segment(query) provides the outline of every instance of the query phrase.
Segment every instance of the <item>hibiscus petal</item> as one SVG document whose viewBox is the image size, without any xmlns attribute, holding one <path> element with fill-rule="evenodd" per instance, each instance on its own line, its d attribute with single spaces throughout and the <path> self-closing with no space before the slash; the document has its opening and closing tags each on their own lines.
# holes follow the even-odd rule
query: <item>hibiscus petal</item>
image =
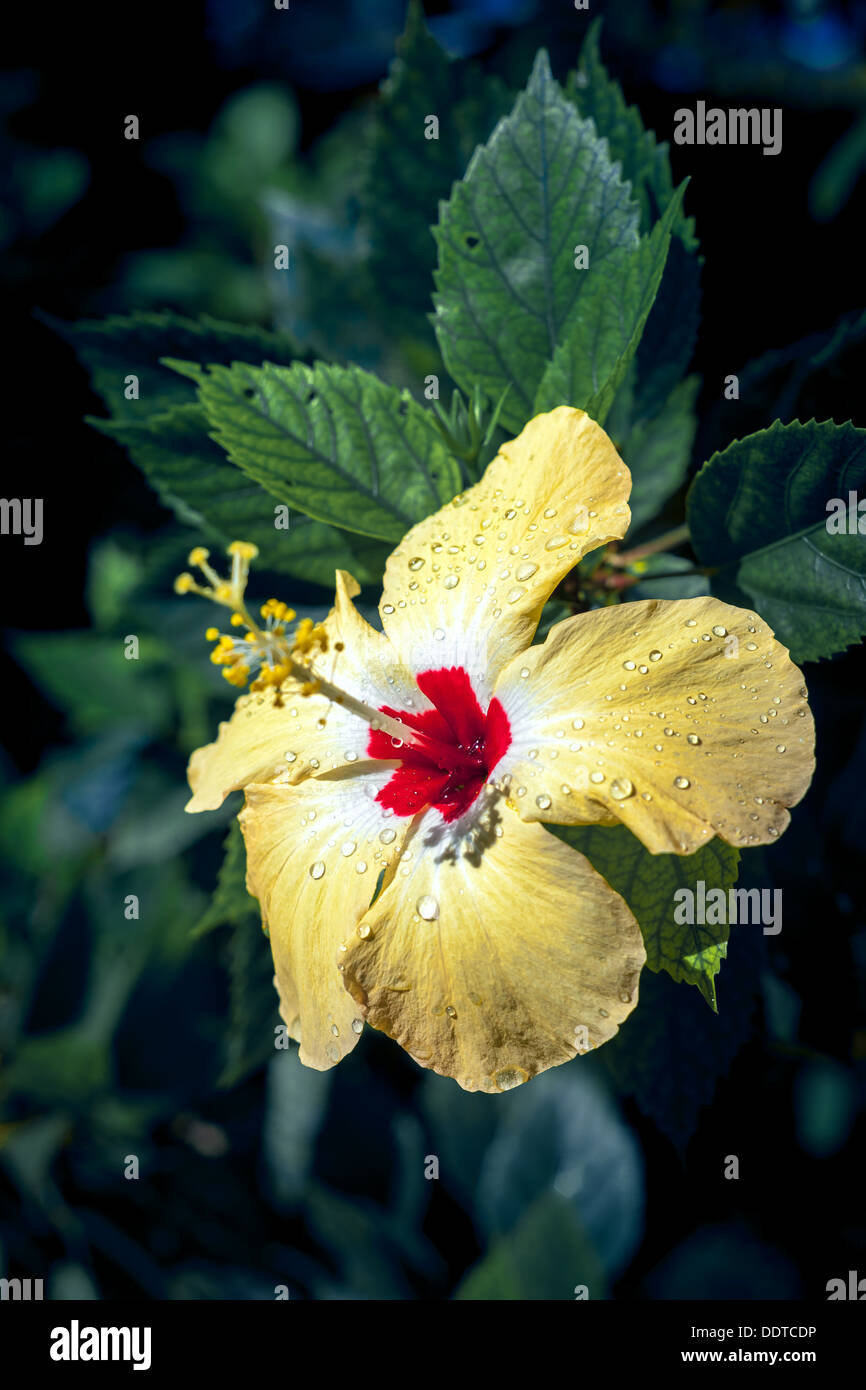
<svg viewBox="0 0 866 1390">
<path fill-rule="evenodd" d="M 479 483 L 411 530 L 388 559 L 380 610 L 385 630 L 414 673 L 451 666 L 465 668 L 480 699 L 489 698 L 496 675 L 511 657 L 531 642 L 544 603 L 563 576 L 590 550 L 625 533 L 629 522 L 630 475 L 605 432 L 582 411 L 563 406 L 532 419 L 516 439 L 504 444 Z"/>
<path fill-rule="evenodd" d="M 368 1022 L 396 1039 L 422 1065 L 454 1078 L 467 1090 L 502 1091 L 609 1039 L 636 1003 L 638 975 L 646 957 L 640 931 L 627 906 L 582 856 L 539 826 L 522 822 L 493 794 L 480 817 L 472 813 L 464 818 L 462 836 L 421 816 L 408 837 L 400 865 L 389 872 L 384 889 L 348 942 L 342 965 L 346 986 Z"/>
<path fill-rule="evenodd" d="M 513 804 L 524 819 L 568 824 L 621 820 L 654 852 L 691 853 L 714 835 L 742 847 L 773 841 L 789 822 L 787 809 L 803 797 L 814 770 L 814 727 L 802 674 L 764 621 L 751 613 L 706 597 L 691 600 L 634 602 L 590 612 L 555 625 L 545 642 L 512 661 L 495 687 L 510 722 L 513 742 L 496 770 L 496 780 L 506 779 Z"/>
<path fill-rule="evenodd" d="M 227 794 L 252 782 L 267 781 L 279 772 L 291 784 L 366 756 L 370 732 L 369 724 L 321 694 L 302 695 L 300 681 L 290 679 L 283 683 L 279 696 L 272 690 L 242 695 L 230 720 L 220 724 L 217 741 L 196 751 L 189 762 L 188 779 L 194 794 L 187 806 L 188 811 L 216 810 Z M 386 636 L 372 628 L 357 611 L 351 599 L 360 589 L 353 577 L 340 570 L 337 575 L 336 604 L 324 623 L 329 639 L 328 653 L 316 659 L 316 672 L 337 684 L 342 690 L 376 709 L 385 704 L 431 709 Z"/>
<path fill-rule="evenodd" d="M 307 780 L 297 786 L 251 784 L 246 789 L 246 804 L 239 817 L 247 852 L 247 887 L 259 900 L 270 937 L 282 1014 L 292 1036 L 300 1041 L 300 1061 L 319 1070 L 330 1068 L 355 1047 L 362 1025 L 358 1008 L 344 988 L 338 962 L 340 943 L 353 931 L 372 901 L 379 874 L 394 860 L 409 824 L 387 815 L 375 799 L 391 772 L 377 768 L 356 773 L 346 770 Z"/>
</svg>

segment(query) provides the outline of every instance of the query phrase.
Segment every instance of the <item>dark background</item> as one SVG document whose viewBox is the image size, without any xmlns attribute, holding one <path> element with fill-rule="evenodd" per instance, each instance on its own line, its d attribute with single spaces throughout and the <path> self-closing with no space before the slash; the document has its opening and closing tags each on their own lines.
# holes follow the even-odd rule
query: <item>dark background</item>
<svg viewBox="0 0 866 1390">
<path fill-rule="evenodd" d="M 4 624 L 19 631 L 75 629 L 88 625 L 84 588 L 89 543 L 117 527 L 143 535 L 162 527 L 167 514 L 122 450 L 81 421 L 100 407 L 69 347 L 32 315 L 35 307 L 68 320 L 134 309 L 117 294 L 118 269 L 132 251 L 178 243 L 186 223 L 174 186 L 141 157 L 150 138 L 177 131 L 206 131 L 227 96 L 261 78 L 290 82 L 299 101 L 305 150 L 344 113 L 374 96 L 403 23 L 402 5 L 292 0 L 292 42 L 273 39 L 288 18 L 252 4 L 159 3 L 137 6 L 16 7 L 20 29 L 5 43 L 5 68 L 38 70 L 41 95 L 7 123 L 13 162 L 29 147 L 79 150 L 89 163 L 89 185 L 80 200 L 38 237 L 22 235 L 7 244 L 2 276 L 6 359 L 4 493 L 45 497 L 46 540 L 40 548 L 2 541 Z M 818 774 L 773 860 L 773 880 L 785 893 L 785 931 L 767 943 L 772 969 L 801 1009 L 794 1037 L 782 1042 L 766 1018 L 737 1057 L 689 1144 L 675 1145 L 627 1098 L 623 1110 L 644 1154 L 647 1198 L 645 1236 L 614 1288 L 620 1297 L 736 1296 L 821 1297 L 827 1279 L 866 1265 L 862 1187 L 866 929 L 864 653 L 862 647 L 806 672 L 819 729 Z M 693 367 L 704 379 L 696 463 L 740 434 L 769 423 L 748 400 L 722 401 L 723 379 L 771 349 L 789 345 L 862 306 L 866 179 L 823 221 L 810 209 L 810 184 L 818 167 L 866 108 L 865 6 L 649 4 L 608 3 L 602 54 L 651 129 L 671 140 L 674 110 L 700 96 L 712 103 L 784 107 L 783 152 L 768 158 L 758 149 L 672 148 L 674 178 L 691 177 L 687 199 L 705 255 L 703 321 Z M 165 1154 L 156 1206 L 125 1209 L 126 1191 L 95 1191 L 61 1159 L 57 1179 L 69 1202 L 94 1209 L 148 1255 L 126 1260 L 122 1241 L 95 1242 L 90 1269 L 102 1296 L 170 1296 L 159 1271 L 187 1261 L 223 1271 L 202 1296 L 252 1296 L 238 1271 L 257 1269 L 264 1246 L 316 1247 L 301 1218 L 277 1213 L 260 1193 L 257 1130 L 265 1085 L 261 1069 L 232 1091 L 212 1092 L 204 1068 L 178 1105 L 229 1136 L 227 1154 L 179 1146 L 170 1123 L 155 1135 Z M 360 1132 L 383 1132 L 417 1087 L 417 1070 L 388 1043 L 376 1040 L 341 1068 L 331 1118 L 318 1136 L 318 1175 L 352 1201 L 382 1200 L 394 1153 L 365 1144 L 348 1155 Z M 444 43 L 482 59 L 519 88 L 538 45 L 546 45 L 560 79 L 574 63 L 588 17 L 564 3 L 425 5 Z M 8 657 L 3 668 L 3 736 L 9 777 L 34 771 L 46 748 L 70 741 L 64 717 Z M 443 1261 L 433 1272 L 411 1274 L 406 1297 L 445 1297 L 484 1248 L 471 1205 L 434 1183 L 422 1230 Z M 58 1239 L 0 1175 L 0 1210 L 15 1232 L 6 1250 L 19 1272 L 41 1273 L 58 1256 Z M 796 409 L 801 418 L 859 419 L 864 364 L 850 361 L 809 384 Z M 140 1007 L 139 1045 L 159 1053 L 153 1022 L 184 998 L 176 994 Z M 123 139 L 123 117 L 132 111 L 141 118 L 141 142 Z M 723 1180 L 721 1155 L 740 1156 L 741 1181 Z M 57 1022 L 49 989 L 36 1022 L 43 1030 Z M 203 883 L 219 861 L 218 841 L 200 869 Z M 216 973 L 202 988 L 219 996 Z"/>
</svg>

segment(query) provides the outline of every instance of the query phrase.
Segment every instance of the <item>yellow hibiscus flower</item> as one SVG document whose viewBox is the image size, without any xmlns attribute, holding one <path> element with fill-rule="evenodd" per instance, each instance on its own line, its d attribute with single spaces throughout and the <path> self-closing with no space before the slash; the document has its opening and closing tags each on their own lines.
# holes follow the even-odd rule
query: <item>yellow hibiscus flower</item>
<svg viewBox="0 0 866 1390">
<path fill-rule="evenodd" d="M 639 927 L 627 906 L 583 857 L 542 824 L 624 823 L 653 852 L 691 853 L 716 835 L 739 847 L 767 843 L 783 831 L 812 774 L 814 731 L 801 673 L 759 616 L 709 598 L 628 603 L 567 618 L 531 647 L 544 602 L 583 554 L 626 533 L 631 476 L 603 429 L 580 410 L 562 407 L 532 419 L 517 439 L 503 445 L 480 482 L 411 530 L 386 562 L 378 632 L 355 610 L 356 582 L 338 572 L 335 605 L 323 625 L 303 624 L 288 637 L 292 613 L 273 599 L 262 609 L 265 625 L 252 621 L 242 599 L 252 547 L 235 544 L 232 579 L 223 583 L 198 552 L 210 589 L 183 575 L 178 587 L 216 596 L 248 630 L 242 639 L 218 635 L 214 658 L 238 684 L 259 672 L 214 743 L 195 752 L 189 766 L 190 812 L 216 808 L 232 790 L 243 789 L 249 891 L 258 898 L 271 942 L 282 1015 L 306 1065 L 328 1069 L 354 1048 L 365 1021 L 396 1039 L 416 1061 L 473 1089 L 500 1092 L 611 1038 L 635 1005 L 645 953 Z"/>
</svg>

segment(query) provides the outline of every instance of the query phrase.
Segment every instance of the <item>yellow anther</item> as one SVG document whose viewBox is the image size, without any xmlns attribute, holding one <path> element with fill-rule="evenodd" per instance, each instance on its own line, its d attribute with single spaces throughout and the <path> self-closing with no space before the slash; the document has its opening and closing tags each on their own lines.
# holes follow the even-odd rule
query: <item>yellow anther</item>
<svg viewBox="0 0 866 1390">
<path fill-rule="evenodd" d="M 216 586 L 214 593 L 215 598 L 220 602 L 229 603 L 233 600 L 234 592 L 232 585 L 227 582 L 223 581 Z"/>
<path fill-rule="evenodd" d="M 195 587 L 195 580 L 191 574 L 185 572 L 177 576 L 174 582 L 174 591 L 179 594 L 185 594 L 191 592 Z"/>
<path fill-rule="evenodd" d="M 259 553 L 258 547 L 252 543 L 241 541 L 233 541 L 227 548 L 227 553 L 232 556 L 237 555 L 242 559 L 251 560 L 255 559 Z"/>
<path fill-rule="evenodd" d="M 219 647 L 225 650 L 231 650 L 234 646 L 234 642 L 231 636 L 224 634 L 219 636 Z"/>
<path fill-rule="evenodd" d="M 315 680 L 302 683 L 300 692 L 302 696 L 308 696 L 317 692 L 321 687 L 320 681 Z"/>
<path fill-rule="evenodd" d="M 216 627 L 210 626 L 205 633 L 206 640 L 211 641 L 215 641 L 220 637 L 219 631 Z"/>
<path fill-rule="evenodd" d="M 245 620 L 242 614 L 236 612 L 231 615 L 230 624 L 235 627 L 241 626 Z"/>
<path fill-rule="evenodd" d="M 209 552 L 205 547 L 198 546 L 191 550 L 188 557 L 188 563 L 193 566 L 200 567 L 209 559 Z"/>
<path fill-rule="evenodd" d="M 224 670 L 222 674 L 227 681 L 233 685 L 240 687 L 246 684 L 248 678 L 250 673 L 248 667 L 242 663 L 238 663 Z"/>
</svg>

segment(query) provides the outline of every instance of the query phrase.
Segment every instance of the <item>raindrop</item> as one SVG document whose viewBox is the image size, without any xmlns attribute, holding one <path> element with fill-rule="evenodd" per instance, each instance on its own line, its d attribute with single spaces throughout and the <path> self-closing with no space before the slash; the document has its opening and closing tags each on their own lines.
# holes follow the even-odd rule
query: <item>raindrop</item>
<svg viewBox="0 0 866 1390">
<path fill-rule="evenodd" d="M 786 750 L 786 745 L 782 744 L 776 745 L 776 751 L 779 753 L 784 753 Z"/>
<path fill-rule="evenodd" d="M 718 637 L 723 637 L 727 635 L 727 629 L 721 625 L 715 625 L 712 629 L 713 634 Z"/>
<path fill-rule="evenodd" d="M 509 604 L 513 604 L 526 594 L 527 591 L 525 587 L 519 585 L 512 587 L 506 596 L 506 600 Z"/>
<path fill-rule="evenodd" d="M 659 661 L 662 657 L 662 653 L 657 650 L 652 650 L 649 654 L 649 659 L 652 661 Z"/>
<path fill-rule="evenodd" d="M 445 589 L 452 590 L 459 584 L 459 577 L 455 574 L 448 574 L 443 581 L 443 586 Z"/>
<path fill-rule="evenodd" d="M 456 1018 L 456 1009 L 451 1005 L 447 1006 L 445 1011 L 446 1015 L 450 1018 Z"/>
<path fill-rule="evenodd" d="M 379 835 L 379 840 L 385 845 L 393 843 L 396 838 L 396 831 L 387 827 L 381 831 Z"/>
<path fill-rule="evenodd" d="M 409 562 L 409 570 L 416 571 L 423 567 L 424 563 L 424 559 L 420 557 L 414 557 Z"/>
<path fill-rule="evenodd" d="M 545 549 L 549 551 L 555 550 L 560 548 L 568 543 L 568 537 L 565 535 L 554 535 L 545 543 Z"/>
<path fill-rule="evenodd" d="M 324 876 L 326 869 L 325 863 L 318 859 L 310 868 L 309 872 L 311 877 L 315 880 L 319 880 Z"/>
<path fill-rule="evenodd" d="M 285 760 L 290 763 L 296 762 L 297 755 L 294 751 L 289 751 L 284 754 Z"/>
<path fill-rule="evenodd" d="M 585 721 L 579 717 L 572 720 L 572 729 L 579 730 L 583 729 Z"/>
<path fill-rule="evenodd" d="M 531 562 L 521 564 L 517 569 L 515 576 L 518 581 L 525 581 L 529 579 L 536 573 L 538 566 Z"/>
<path fill-rule="evenodd" d="M 632 782 L 627 778 L 617 778 L 611 784 L 610 789 L 610 793 L 613 798 L 617 800 L 625 800 L 634 794 L 634 788 Z"/>
<path fill-rule="evenodd" d="M 604 780 L 604 774 L 599 771 L 595 771 L 590 774 L 590 781 L 596 784 L 602 783 Z"/>
<path fill-rule="evenodd" d="M 356 865 L 356 871 L 358 874 L 362 874 L 366 872 L 368 866 L 366 861 L 360 860 Z"/>
<path fill-rule="evenodd" d="M 363 1021 L 360 1019 L 354 1019 L 351 1024 L 352 1030 L 355 1034 L 361 1034 L 363 1027 Z"/>
<path fill-rule="evenodd" d="M 355 851 L 357 847 L 356 842 L 352 840 L 347 840 L 342 847 L 342 855 L 345 857 L 350 857 Z"/>
<path fill-rule="evenodd" d="M 530 671 L 528 667 L 523 667 L 520 671 L 521 678 L 525 679 L 529 677 Z"/>
<path fill-rule="evenodd" d="M 536 805 L 543 810 L 549 809 L 551 805 L 551 798 L 545 794 L 541 794 L 536 799 Z"/>
<path fill-rule="evenodd" d="M 371 935 L 371 927 L 365 923 L 360 925 L 357 929 L 358 936 L 362 939 L 367 940 Z"/>
<path fill-rule="evenodd" d="M 445 637 L 445 630 L 441 628 L 436 628 L 433 633 L 434 639 L 439 640 L 443 640 Z"/>
<path fill-rule="evenodd" d="M 679 776 L 674 779 L 674 786 L 680 789 L 687 789 L 690 785 L 689 779 L 683 776 Z"/>
<path fill-rule="evenodd" d="M 335 1043 L 328 1043 L 325 1050 L 327 1057 L 333 1062 L 338 1062 L 341 1056 L 339 1046 Z"/>
<path fill-rule="evenodd" d="M 357 760 L 357 753 L 351 750 L 347 750 L 344 755 L 347 762 L 353 762 Z"/>
<path fill-rule="evenodd" d="M 635 670 L 636 666 L 636 662 L 629 660 L 623 662 L 623 669 L 630 671 Z"/>
<path fill-rule="evenodd" d="M 687 742 L 693 745 L 698 745 L 702 742 L 699 736 L 695 734 L 688 734 L 687 737 Z"/>
<path fill-rule="evenodd" d="M 333 1036 L 338 1037 L 340 1034 L 338 1025 L 335 1023 L 331 1025 L 331 1032 Z"/>
<path fill-rule="evenodd" d="M 395 610 L 393 604 L 387 603 L 389 604 L 383 604 L 382 608 L 382 612 L 389 615 L 393 614 Z"/>
</svg>

